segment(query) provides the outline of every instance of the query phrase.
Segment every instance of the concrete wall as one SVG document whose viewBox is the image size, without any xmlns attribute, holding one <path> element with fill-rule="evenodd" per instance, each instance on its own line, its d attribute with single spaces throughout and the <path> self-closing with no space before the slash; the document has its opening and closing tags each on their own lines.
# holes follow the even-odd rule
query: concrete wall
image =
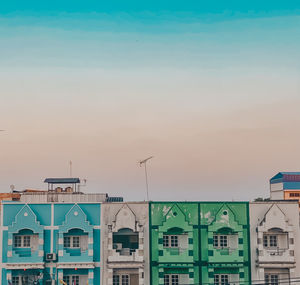
<svg viewBox="0 0 300 285">
<path fill-rule="evenodd" d="M 264 281 L 264 274 L 270 272 L 277 272 L 287 267 L 291 278 L 299 276 L 300 269 L 299 265 L 300 259 L 300 241 L 299 218 L 299 210 L 298 203 L 294 201 L 273 201 L 268 202 L 254 202 L 250 203 L 250 225 L 251 247 L 251 258 L 252 282 L 259 280 Z M 287 250 L 274 249 L 274 253 L 272 250 L 267 250 L 263 245 L 263 233 L 272 228 L 279 228 L 288 233 L 289 239 L 293 239 L 294 243 L 289 242 Z"/>
<path fill-rule="evenodd" d="M 108 285 L 112 283 L 112 276 L 114 271 L 121 274 L 138 275 L 138 285 L 149 285 L 149 224 L 148 215 L 149 217 L 148 203 L 142 202 L 132 202 L 130 203 L 103 203 L 101 210 L 102 215 L 101 220 L 102 227 L 101 238 L 102 242 L 101 246 L 102 250 L 102 263 L 103 273 L 101 278 L 102 284 Z M 124 228 L 132 229 L 134 232 L 138 232 L 139 240 L 139 248 L 131 256 L 120 256 L 112 246 L 112 239 L 113 233 Z"/>
</svg>

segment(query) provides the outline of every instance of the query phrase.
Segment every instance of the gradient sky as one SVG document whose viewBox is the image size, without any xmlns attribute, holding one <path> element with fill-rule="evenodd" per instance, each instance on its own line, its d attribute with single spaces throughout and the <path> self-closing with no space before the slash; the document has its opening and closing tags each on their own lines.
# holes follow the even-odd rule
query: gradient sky
<svg viewBox="0 0 300 285">
<path fill-rule="evenodd" d="M 267 197 L 269 192 L 268 179 L 279 171 L 300 171 L 300 111 L 300 1 L 124 1 L 2 1 L 0 10 L 0 128 L 7 131 L 0 133 L 0 192 L 6 192 L 13 183 L 17 189 L 43 188 L 44 177 L 61 177 L 69 175 L 68 161 L 72 159 L 74 175 L 88 180 L 85 192 L 106 192 L 112 195 L 124 196 L 126 200 L 145 200 L 144 170 L 138 166 L 138 161 L 151 155 L 155 156 L 149 163 L 149 178 L 150 198 L 154 200 L 246 200 L 261 196 Z"/>
</svg>

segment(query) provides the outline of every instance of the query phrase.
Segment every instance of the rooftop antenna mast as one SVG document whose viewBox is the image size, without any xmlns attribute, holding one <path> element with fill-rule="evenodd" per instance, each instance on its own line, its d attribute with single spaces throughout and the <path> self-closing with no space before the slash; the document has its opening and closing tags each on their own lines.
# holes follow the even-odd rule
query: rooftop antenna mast
<svg viewBox="0 0 300 285">
<path fill-rule="evenodd" d="M 72 162 L 70 159 L 69 163 L 70 171 L 70 178 L 72 178 Z"/>
<path fill-rule="evenodd" d="M 140 166 L 141 168 L 143 164 L 144 165 L 145 175 L 146 189 L 147 193 L 146 191 L 147 195 L 147 201 L 149 201 L 149 189 L 148 182 L 147 167 L 147 161 L 153 158 L 153 156 L 151 156 L 143 160 L 139 161 Z"/>
</svg>

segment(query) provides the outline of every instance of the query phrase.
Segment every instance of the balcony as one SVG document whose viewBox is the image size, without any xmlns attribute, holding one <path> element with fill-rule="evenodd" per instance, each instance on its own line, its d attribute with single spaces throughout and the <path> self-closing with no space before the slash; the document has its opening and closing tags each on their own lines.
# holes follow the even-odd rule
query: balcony
<svg viewBox="0 0 300 285">
<path fill-rule="evenodd" d="M 116 232 L 112 233 L 113 240 L 112 249 L 109 251 L 108 262 L 144 262 L 143 251 L 143 244 L 140 244 L 139 239 L 139 233 L 127 228 L 123 228 Z"/>
<path fill-rule="evenodd" d="M 194 260 L 194 255 L 191 256 L 190 257 L 188 248 L 177 247 L 175 248 L 165 248 L 164 247 L 162 256 L 159 256 L 158 259 L 159 262 L 183 262 L 181 263 L 193 262 Z"/>
<path fill-rule="evenodd" d="M 7 252 L 8 263 L 39 263 L 43 262 L 44 255 L 43 246 L 40 242 L 38 234 L 34 234 L 32 230 L 22 230 L 13 235 L 13 239 L 9 242 L 12 250 Z"/>
<path fill-rule="evenodd" d="M 269 249 L 257 250 L 257 263 L 260 264 L 267 264 L 274 265 L 277 263 L 281 263 L 280 267 L 283 264 L 291 264 L 292 267 L 294 265 L 296 261 L 295 262 L 294 250 L 284 249 L 276 248 L 278 249 Z"/>
<path fill-rule="evenodd" d="M 211 252 L 208 257 L 208 262 L 212 262 L 212 263 L 216 262 L 220 263 L 221 262 L 233 262 L 231 263 L 240 262 L 244 262 L 244 257 L 242 256 L 240 256 L 238 248 L 232 248 L 228 247 L 226 248 L 214 248 Z"/>
<path fill-rule="evenodd" d="M 139 250 L 138 250 L 134 252 L 130 253 L 130 249 L 123 249 L 123 251 L 118 251 L 114 249 L 110 251 L 109 250 L 108 262 L 143 262 L 144 260 L 144 256 L 139 254 Z"/>
</svg>

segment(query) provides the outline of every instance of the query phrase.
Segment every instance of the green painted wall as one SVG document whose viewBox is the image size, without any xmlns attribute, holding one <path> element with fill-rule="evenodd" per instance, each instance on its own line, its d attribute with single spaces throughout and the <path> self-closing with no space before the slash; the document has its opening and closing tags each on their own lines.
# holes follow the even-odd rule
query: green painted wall
<svg viewBox="0 0 300 285">
<path fill-rule="evenodd" d="M 249 205 L 245 202 L 150 202 L 149 212 L 150 216 L 150 257 L 151 285 L 158 285 L 164 284 L 164 274 L 187 274 L 189 284 L 212 283 L 213 285 L 214 274 L 233 274 L 239 278 L 239 282 L 250 282 L 249 231 Z M 213 247 L 213 237 L 214 233 L 225 233 L 230 232 L 236 242 L 236 246 L 235 250 L 217 249 Z M 163 247 L 163 235 L 181 232 L 187 238 L 188 244 L 179 250 L 167 248 Z"/>
</svg>

